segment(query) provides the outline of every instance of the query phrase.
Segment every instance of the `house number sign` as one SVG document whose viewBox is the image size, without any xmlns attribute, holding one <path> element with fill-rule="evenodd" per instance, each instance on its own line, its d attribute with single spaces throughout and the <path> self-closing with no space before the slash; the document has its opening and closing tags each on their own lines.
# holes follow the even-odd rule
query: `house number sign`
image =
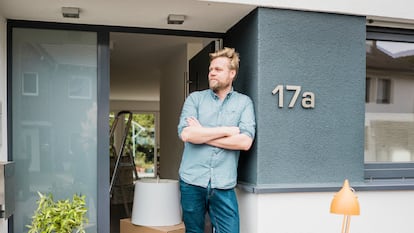
<svg viewBox="0 0 414 233">
<path fill-rule="evenodd" d="M 272 94 L 274 95 L 278 95 L 278 107 L 283 109 L 284 105 L 284 95 L 285 91 L 294 92 L 292 98 L 291 98 L 289 103 L 288 108 L 293 108 L 295 105 L 302 90 L 302 86 L 292 85 L 278 85 L 273 89 Z M 314 108 L 315 106 L 315 94 L 312 92 L 307 91 L 302 93 L 302 97 L 301 104 L 303 108 L 307 109 Z"/>
</svg>

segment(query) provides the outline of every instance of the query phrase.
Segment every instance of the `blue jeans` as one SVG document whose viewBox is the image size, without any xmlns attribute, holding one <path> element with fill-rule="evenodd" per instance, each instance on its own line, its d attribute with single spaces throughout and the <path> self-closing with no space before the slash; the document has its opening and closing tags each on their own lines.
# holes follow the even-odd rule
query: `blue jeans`
<svg viewBox="0 0 414 233">
<path fill-rule="evenodd" d="M 188 184 L 181 180 L 180 179 L 181 202 L 183 213 L 183 218 L 186 230 L 186 233 L 204 233 L 205 215 L 207 211 L 209 215 L 215 231 L 215 233 L 239 233 L 239 216 L 237 198 L 234 189 L 212 189 L 210 185 L 206 188 L 201 187 Z"/>
</svg>

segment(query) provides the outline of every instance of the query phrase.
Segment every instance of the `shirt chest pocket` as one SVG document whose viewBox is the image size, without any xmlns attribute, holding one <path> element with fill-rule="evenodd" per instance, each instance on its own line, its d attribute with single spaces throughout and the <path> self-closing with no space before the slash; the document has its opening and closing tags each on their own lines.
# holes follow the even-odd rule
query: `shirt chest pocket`
<svg viewBox="0 0 414 233">
<path fill-rule="evenodd" d="M 198 118 L 201 124 L 202 125 L 206 127 L 228 126 L 238 126 L 240 119 L 240 113 L 241 112 L 236 109 L 223 109 L 214 111 L 214 110 L 205 108 L 207 109 L 203 109 L 198 112 Z"/>
<path fill-rule="evenodd" d="M 228 109 L 224 111 L 223 111 L 221 116 L 223 124 L 223 126 L 238 126 L 240 119 L 240 112 L 235 109 Z"/>
</svg>

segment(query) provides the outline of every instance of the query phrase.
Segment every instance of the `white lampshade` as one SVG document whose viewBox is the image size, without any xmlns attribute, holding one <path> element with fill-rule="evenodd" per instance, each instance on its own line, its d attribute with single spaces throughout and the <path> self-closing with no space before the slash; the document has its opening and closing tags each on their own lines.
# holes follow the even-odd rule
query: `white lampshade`
<svg viewBox="0 0 414 233">
<path fill-rule="evenodd" d="M 182 222 L 181 211 L 179 185 L 178 180 L 160 179 L 141 179 L 136 182 L 135 186 L 133 206 L 131 220 L 132 224 L 144 226 L 169 226 L 176 225 Z"/>
</svg>

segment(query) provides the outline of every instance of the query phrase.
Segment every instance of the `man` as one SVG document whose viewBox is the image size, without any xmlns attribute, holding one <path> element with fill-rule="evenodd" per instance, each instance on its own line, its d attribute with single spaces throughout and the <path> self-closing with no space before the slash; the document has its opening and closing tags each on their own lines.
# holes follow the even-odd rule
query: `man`
<svg viewBox="0 0 414 233">
<path fill-rule="evenodd" d="M 209 82 L 209 89 L 192 93 L 186 100 L 183 107 L 178 128 L 179 137 L 185 142 L 185 146 L 179 171 L 180 179 L 181 201 L 183 212 L 183 217 L 187 233 L 204 233 L 204 218 L 207 211 L 216 233 L 239 233 L 239 218 L 238 205 L 234 188 L 237 182 L 237 168 L 240 150 L 250 150 L 255 134 L 255 118 L 253 104 L 249 97 L 233 90 L 232 84 L 237 74 L 239 66 L 239 55 L 233 48 L 225 48 L 217 52 L 210 54 L 210 62 L 208 78 Z"/>
</svg>

